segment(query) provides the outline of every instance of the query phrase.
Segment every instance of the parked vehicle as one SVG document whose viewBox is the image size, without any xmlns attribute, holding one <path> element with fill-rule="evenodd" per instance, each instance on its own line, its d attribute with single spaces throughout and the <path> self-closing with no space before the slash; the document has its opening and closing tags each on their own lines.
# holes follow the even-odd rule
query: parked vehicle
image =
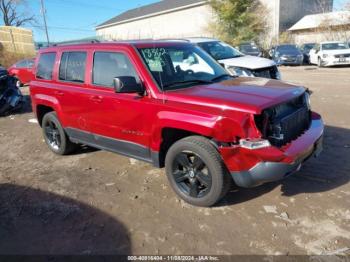
<svg viewBox="0 0 350 262">
<path fill-rule="evenodd" d="M 200 47 L 204 50 L 222 65 L 234 76 L 239 76 L 260 77 L 274 79 L 281 79 L 281 75 L 275 62 L 271 60 L 264 58 L 249 56 L 245 55 L 236 49 L 229 45 L 225 43 L 215 39 L 207 38 L 188 38 L 186 40 Z"/>
<path fill-rule="evenodd" d="M 341 42 L 325 42 L 316 45 L 310 52 L 310 60 L 311 64 L 315 64 L 321 67 L 340 65 L 350 65 L 350 49 L 347 43 Z"/>
<path fill-rule="evenodd" d="M 32 70 L 34 63 L 34 59 L 25 59 L 27 60 L 22 60 L 11 66 L 8 70 L 9 74 L 17 79 L 16 84 L 17 87 L 20 87 L 24 85 L 24 84 L 28 84 L 32 79 L 33 78 L 33 74 Z"/>
<path fill-rule="evenodd" d="M 8 76 L 8 72 L 7 71 L 4 67 L 0 66 L 0 80 L 1 80 L 6 77 Z"/>
<path fill-rule="evenodd" d="M 8 115 L 9 114 L 20 109 L 22 107 L 23 103 L 24 102 L 23 97 L 20 91 L 15 84 L 16 83 L 16 79 L 12 77 L 7 74 L 1 74 L 1 68 L 0 71 L 0 116 Z"/>
<path fill-rule="evenodd" d="M 310 53 L 311 49 L 313 49 L 315 47 L 316 43 L 305 43 L 307 44 L 303 44 L 300 48 L 301 52 L 303 53 L 304 57 L 303 63 L 306 64 L 310 64 Z"/>
<path fill-rule="evenodd" d="M 247 43 L 242 43 L 238 46 L 238 50 L 242 53 L 246 55 L 254 56 L 258 56 L 260 57 L 262 56 L 262 52 L 258 46 L 253 42 L 249 42 Z"/>
<path fill-rule="evenodd" d="M 264 78 L 238 77 L 232 76 L 204 51 L 198 47 L 185 42 L 155 41 L 136 41 L 87 44 L 51 47 L 40 51 L 35 66 L 35 79 L 31 82 L 30 89 L 33 109 L 42 128 L 44 138 L 48 146 L 54 153 L 62 155 L 69 154 L 76 148 L 76 144 L 83 144 L 121 154 L 151 163 L 157 167 L 164 167 L 171 186 L 180 197 L 189 203 L 200 206 L 212 206 L 226 194 L 233 179 L 239 187 L 254 187 L 270 181 L 280 180 L 299 170 L 303 162 L 310 157 L 319 154 L 322 148 L 323 121 L 319 115 L 311 111 L 309 92 L 302 87 Z"/>
<path fill-rule="evenodd" d="M 302 65 L 304 59 L 304 55 L 303 54 L 296 45 L 292 44 L 282 44 L 284 45 L 280 45 L 273 47 L 270 51 L 270 55 L 275 62 L 280 65 Z"/>
</svg>

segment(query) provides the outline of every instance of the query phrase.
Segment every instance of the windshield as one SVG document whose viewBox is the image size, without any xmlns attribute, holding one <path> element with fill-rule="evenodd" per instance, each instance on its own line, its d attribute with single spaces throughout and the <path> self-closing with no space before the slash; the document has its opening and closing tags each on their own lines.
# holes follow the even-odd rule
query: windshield
<svg viewBox="0 0 350 262">
<path fill-rule="evenodd" d="M 151 48 L 140 48 L 138 49 L 149 70 L 160 87 L 165 91 L 178 89 L 200 84 L 207 84 L 220 79 L 228 75 L 227 71 L 223 68 L 207 54 L 199 48 L 191 45 L 178 46 L 155 47 Z"/>
<path fill-rule="evenodd" d="M 253 45 L 241 45 L 240 48 L 242 52 L 254 53 L 255 52 L 260 52 L 259 48 L 257 46 Z"/>
<path fill-rule="evenodd" d="M 327 44 L 322 44 L 322 50 L 336 50 L 347 49 L 349 48 L 347 44 L 345 43 L 325 43 Z"/>
<path fill-rule="evenodd" d="M 281 45 L 283 46 L 278 46 L 277 49 L 278 52 L 299 52 L 298 48 L 294 45 Z"/>
<path fill-rule="evenodd" d="M 303 50 L 305 51 L 309 51 L 314 48 L 315 44 L 306 44 L 303 46 Z"/>
<path fill-rule="evenodd" d="M 227 44 L 219 41 L 215 42 L 211 41 L 213 42 L 210 42 L 198 43 L 198 47 L 199 46 L 203 49 L 215 59 L 217 60 L 221 60 L 226 59 L 239 57 L 243 56 L 243 54 L 234 48 Z"/>
</svg>

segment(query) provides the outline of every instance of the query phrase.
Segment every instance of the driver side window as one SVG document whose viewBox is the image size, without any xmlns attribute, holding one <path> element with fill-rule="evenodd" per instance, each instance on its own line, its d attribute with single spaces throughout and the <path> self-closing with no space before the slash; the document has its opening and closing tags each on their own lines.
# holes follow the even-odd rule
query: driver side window
<svg viewBox="0 0 350 262">
<path fill-rule="evenodd" d="M 138 82 L 139 78 L 135 70 L 128 57 L 122 53 L 110 52 L 100 52 L 95 52 L 94 56 L 93 69 L 93 84 L 95 85 L 107 87 L 113 87 L 113 82 L 114 78 L 124 76 L 129 76 L 134 77 Z"/>
</svg>

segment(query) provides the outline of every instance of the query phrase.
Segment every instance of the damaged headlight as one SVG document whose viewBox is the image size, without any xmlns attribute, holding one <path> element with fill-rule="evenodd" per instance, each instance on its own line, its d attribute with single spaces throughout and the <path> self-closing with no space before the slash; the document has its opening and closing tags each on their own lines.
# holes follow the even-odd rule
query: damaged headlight
<svg viewBox="0 0 350 262">
<path fill-rule="evenodd" d="M 241 139 L 240 142 L 240 146 L 243 148 L 251 149 L 251 150 L 263 148 L 268 147 L 272 146 L 271 145 L 269 141 L 264 139 L 251 139 L 253 140 L 247 139 Z"/>
<path fill-rule="evenodd" d="M 227 70 L 234 76 L 239 76 L 254 77 L 254 75 L 249 69 L 238 67 L 228 67 Z"/>
</svg>

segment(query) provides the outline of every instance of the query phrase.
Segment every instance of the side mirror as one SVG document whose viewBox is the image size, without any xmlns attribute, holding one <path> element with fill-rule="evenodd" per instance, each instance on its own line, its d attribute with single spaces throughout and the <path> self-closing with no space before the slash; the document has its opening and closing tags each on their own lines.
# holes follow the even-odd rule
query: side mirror
<svg viewBox="0 0 350 262">
<path fill-rule="evenodd" d="M 143 95 L 145 90 L 142 84 L 137 82 L 136 78 L 131 76 L 122 76 L 113 79 L 114 89 L 116 93 L 137 93 L 141 95 Z"/>
</svg>

